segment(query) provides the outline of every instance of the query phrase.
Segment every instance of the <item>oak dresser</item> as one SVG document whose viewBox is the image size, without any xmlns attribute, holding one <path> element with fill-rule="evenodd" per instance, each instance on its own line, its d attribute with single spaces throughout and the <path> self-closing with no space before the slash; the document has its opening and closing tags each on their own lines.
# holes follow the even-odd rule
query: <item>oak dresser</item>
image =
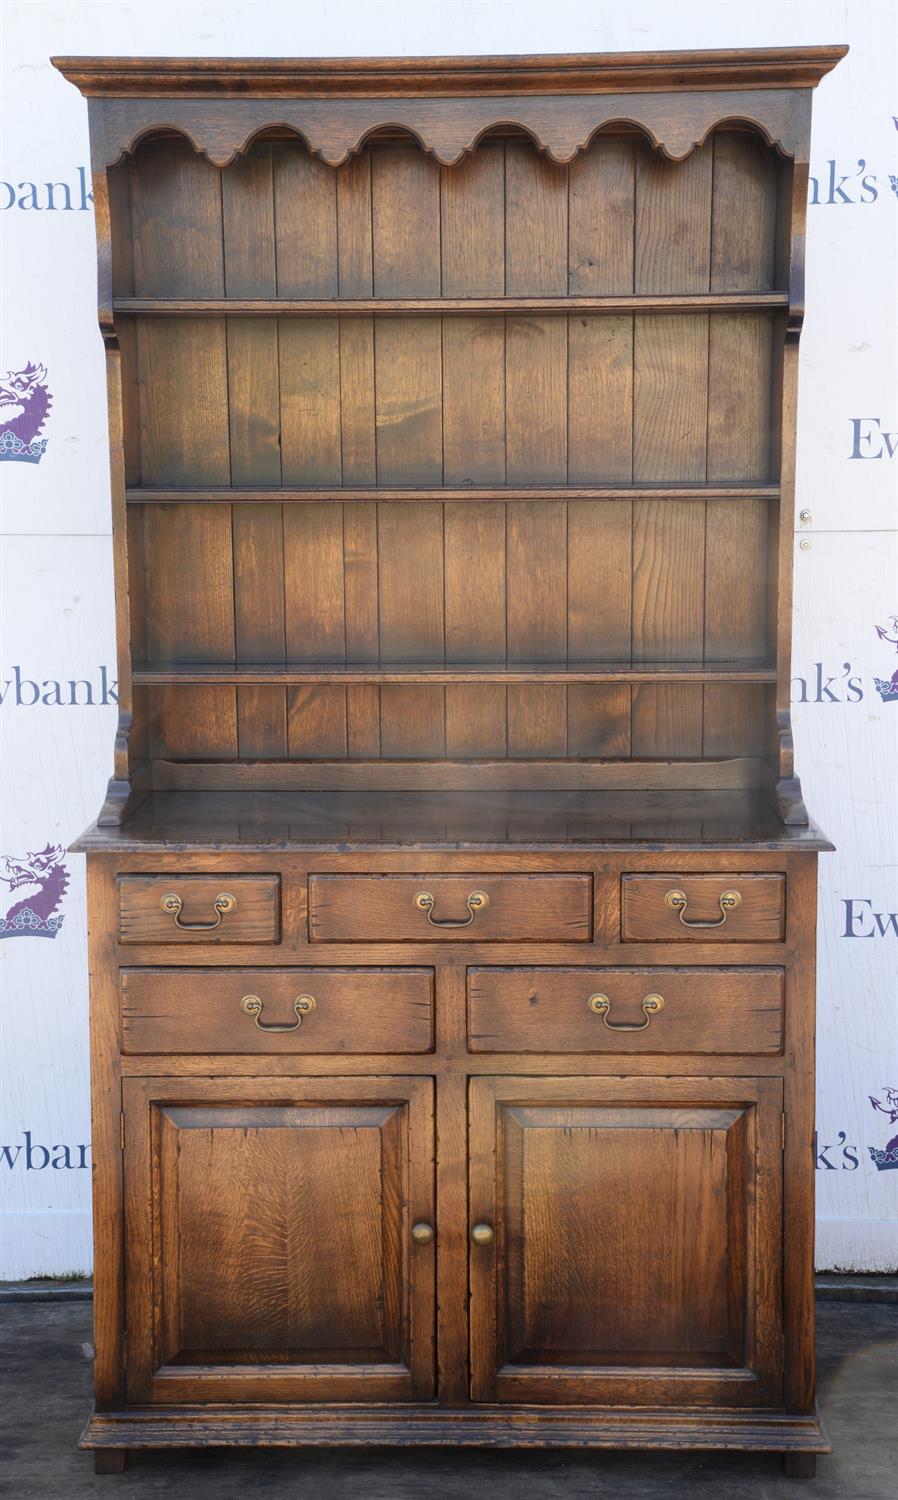
<svg viewBox="0 0 898 1500">
<path fill-rule="evenodd" d="M 796 396 L 812 90 L 845 48 L 782 51 L 374 60 L 55 59 L 89 100 L 102 333 L 107 350 L 120 709 L 114 775 L 99 820 L 76 844 L 88 859 L 94 1152 L 96 1405 L 82 1441 L 103 1471 L 121 1470 L 128 1450 L 167 1446 L 394 1444 L 742 1449 L 782 1452 L 788 1473 L 807 1476 L 827 1444 L 815 1413 L 812 1155 L 817 853 L 831 846 L 808 819 L 793 765 L 789 702 Z"/>
</svg>

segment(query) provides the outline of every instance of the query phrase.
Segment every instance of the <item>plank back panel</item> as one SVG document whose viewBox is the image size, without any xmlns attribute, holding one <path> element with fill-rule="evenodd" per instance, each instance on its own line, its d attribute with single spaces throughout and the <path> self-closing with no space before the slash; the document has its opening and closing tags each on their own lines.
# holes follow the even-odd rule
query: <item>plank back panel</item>
<svg viewBox="0 0 898 1500">
<path fill-rule="evenodd" d="M 347 501 L 148 507 L 129 528 L 137 621 L 134 658 L 185 663 L 417 663 L 757 661 L 770 653 L 767 500 L 703 500 L 703 484 L 776 481 L 770 393 L 781 352 L 769 313 L 589 314 L 569 315 L 126 318 L 121 333 L 128 480 L 152 486 L 343 487 Z M 668 163 L 635 135 L 599 136 L 567 167 L 555 167 L 524 139 L 487 139 L 457 167 L 440 168 L 412 142 L 374 141 L 342 168 L 324 166 L 297 140 L 262 140 L 223 171 L 177 140 L 150 141 L 111 177 L 117 295 L 276 298 L 566 296 L 765 291 L 775 287 L 778 175 L 773 153 L 749 132 L 719 131 L 682 163 Z M 439 685 L 174 687 L 138 690 L 138 719 L 150 722 L 152 755 L 254 759 L 659 758 L 758 755 L 765 689 L 748 685 Z M 378 487 L 533 487 L 526 503 L 377 502 Z M 696 485 L 695 499 L 553 499 L 557 486 Z"/>
</svg>

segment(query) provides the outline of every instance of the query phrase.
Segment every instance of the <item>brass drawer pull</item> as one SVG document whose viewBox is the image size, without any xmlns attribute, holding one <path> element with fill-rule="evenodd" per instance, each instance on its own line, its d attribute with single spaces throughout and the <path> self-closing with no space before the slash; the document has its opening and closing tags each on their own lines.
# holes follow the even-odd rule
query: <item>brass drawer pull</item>
<svg viewBox="0 0 898 1500">
<path fill-rule="evenodd" d="M 411 1229 L 411 1237 L 414 1243 L 418 1245 L 426 1245 L 432 1243 L 435 1237 L 435 1232 L 433 1226 L 426 1222 L 422 1221 L 414 1223 Z"/>
<path fill-rule="evenodd" d="M 601 1015 L 604 1024 L 607 1029 L 618 1032 L 641 1032 L 649 1026 L 652 1016 L 658 1013 L 665 1007 L 664 997 L 657 993 L 648 994 L 641 1003 L 646 1019 L 641 1023 L 612 1022 L 608 1019 L 611 1006 L 611 1000 L 604 994 L 596 993 L 589 997 L 587 1004 L 594 1013 Z"/>
<path fill-rule="evenodd" d="M 420 891 L 413 899 L 414 906 L 425 913 L 429 924 L 436 928 L 464 928 L 472 923 L 477 912 L 487 907 L 490 901 L 486 893 L 479 891 L 471 891 L 464 901 L 469 913 L 467 917 L 462 919 L 435 919 L 432 914 L 436 899 L 430 892 Z"/>
<path fill-rule="evenodd" d="M 489 1246 L 494 1242 L 495 1234 L 493 1227 L 485 1223 L 476 1223 L 471 1230 L 471 1237 L 473 1242 L 479 1246 Z"/>
<path fill-rule="evenodd" d="M 683 891 L 674 889 L 668 892 L 665 897 L 665 904 L 678 912 L 679 920 L 684 927 L 710 929 L 722 927 L 726 923 L 729 912 L 741 904 L 742 897 L 738 891 L 730 890 L 723 892 L 719 898 L 720 918 L 711 920 L 695 919 L 687 919 L 685 915 L 688 899 Z"/>
<path fill-rule="evenodd" d="M 304 994 L 297 997 L 293 1003 L 293 1008 L 296 1018 L 295 1023 L 262 1023 L 261 1018 L 263 1001 L 257 995 L 247 995 L 243 997 L 241 1004 L 243 1011 L 254 1019 L 255 1025 L 260 1031 L 274 1033 L 289 1033 L 297 1030 L 302 1025 L 302 1018 L 316 1008 L 316 1000 L 312 995 Z"/>
<path fill-rule="evenodd" d="M 208 922 L 181 922 L 180 915 L 183 904 L 181 897 L 176 894 L 170 893 L 162 897 L 160 905 L 163 912 L 171 915 L 175 926 L 181 930 L 190 931 L 202 931 L 213 930 L 219 927 L 223 916 L 234 910 L 237 904 L 236 897 L 227 893 L 218 894 L 213 904 L 213 908 L 217 914 L 215 920 Z"/>
</svg>

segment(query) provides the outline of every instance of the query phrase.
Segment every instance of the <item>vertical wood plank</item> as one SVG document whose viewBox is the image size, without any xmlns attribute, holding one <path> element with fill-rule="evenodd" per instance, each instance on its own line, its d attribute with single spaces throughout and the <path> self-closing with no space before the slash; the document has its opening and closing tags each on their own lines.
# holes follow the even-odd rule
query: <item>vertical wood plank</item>
<svg viewBox="0 0 898 1500">
<path fill-rule="evenodd" d="M 573 661 L 626 662 L 630 660 L 632 561 L 631 502 L 571 501 L 568 506 L 568 660 Z"/>
<path fill-rule="evenodd" d="M 507 321 L 507 479 L 509 484 L 564 484 L 567 471 L 567 319 L 511 317 Z M 536 155 L 529 145 L 509 143 L 506 153 L 506 290 L 509 295 L 564 295 L 567 288 L 567 202 L 565 173 Z"/>
<path fill-rule="evenodd" d="M 383 662 L 442 662 L 444 658 L 443 518 L 441 506 L 428 503 L 405 505 L 387 503 L 378 507 L 379 617 L 381 654 Z"/>
<path fill-rule="evenodd" d="M 134 238 L 134 292 L 139 297 L 221 297 L 224 293 L 221 172 L 198 154 L 185 140 L 159 140 L 143 145 L 132 165 L 131 182 L 132 221 Z"/>
<path fill-rule="evenodd" d="M 567 509 L 563 502 L 525 501 L 508 506 L 507 541 L 508 594 L 507 604 L 508 659 L 513 662 L 559 662 L 565 660 L 567 637 Z"/>
<path fill-rule="evenodd" d="M 373 293 L 371 151 L 367 149 L 336 170 L 338 242 L 338 287 L 340 297 L 370 297 Z"/>
<path fill-rule="evenodd" d="M 166 504 L 146 508 L 144 518 L 146 553 L 146 642 L 149 661 L 176 663 L 234 663 L 234 603 L 230 508 L 197 504 Z"/>
<path fill-rule="evenodd" d="M 505 661 L 506 655 L 506 619 L 505 508 L 499 505 L 446 504 L 445 509 L 445 620 L 447 661 L 465 663 Z M 506 749 L 506 693 L 503 687 L 487 685 L 452 685 L 446 688 L 446 750 L 449 757 L 504 756 Z"/>
<path fill-rule="evenodd" d="M 446 318 L 443 324 L 443 482 L 448 485 L 505 483 L 505 328 L 502 319 L 479 320 Z M 445 506 L 446 652 L 448 661 L 505 660 L 505 517 L 501 507 Z M 442 285 L 444 296 L 502 295 L 505 288 L 505 146 L 489 142 L 455 168 L 443 170 L 441 178 Z M 446 689 L 446 747 L 449 757 L 504 756 L 506 747 L 506 692 L 503 686 L 450 685 Z"/>
<path fill-rule="evenodd" d="M 342 481 L 339 330 L 336 320 L 324 318 L 279 319 L 279 360 L 281 407 L 282 463 L 284 483 L 299 485 L 339 485 Z"/>
<path fill-rule="evenodd" d="M 569 318 L 569 366 L 568 481 L 571 485 L 630 483 L 632 477 L 633 367 L 633 318 L 578 315 Z"/>
<path fill-rule="evenodd" d="M 442 296 L 453 297 L 502 295 L 505 289 L 505 147 L 499 142 L 487 142 L 458 164 L 441 170 L 441 222 Z"/>
<path fill-rule="evenodd" d="M 683 162 L 669 162 L 646 145 L 639 146 L 636 169 L 635 226 L 635 292 L 646 294 L 668 292 L 704 292 L 709 291 L 713 149 L 709 143 L 697 149 Z"/>
<path fill-rule="evenodd" d="M 703 646 L 703 591 L 704 509 L 702 501 L 644 501 L 634 504 L 633 565 L 633 662 L 684 660 L 701 661 Z"/>
<path fill-rule="evenodd" d="M 430 504 L 399 505 L 387 504 L 378 507 L 379 622 L 381 657 L 384 662 L 441 662 L 444 658 L 444 609 L 442 507 Z M 385 757 L 440 756 L 445 750 L 445 689 L 440 686 L 402 686 L 381 687 L 381 740 Z"/>
<path fill-rule="evenodd" d="M 345 639 L 343 589 L 343 540 L 341 507 L 326 503 L 289 506 L 285 510 L 284 522 L 287 659 L 296 662 L 342 663 L 345 659 Z"/>
<path fill-rule="evenodd" d="M 280 485 L 281 477 L 277 324 L 269 319 L 231 319 L 227 325 L 229 421 L 232 485 Z M 232 509 L 234 564 L 235 655 L 237 663 L 284 661 L 283 519 L 280 506 L 236 505 Z M 221 174 L 226 296 L 273 297 L 277 292 L 272 148 L 263 142 Z M 245 685 L 237 689 L 238 752 L 242 757 L 282 758 L 287 750 L 285 689 Z"/>
<path fill-rule="evenodd" d="M 351 318 L 340 321 L 341 428 L 343 483 L 350 487 L 375 485 L 376 475 L 374 392 L 374 319 Z M 371 151 L 366 150 L 337 170 L 339 295 L 346 297 L 370 297 L 373 292 L 372 204 L 371 195 Z"/>
<path fill-rule="evenodd" d="M 509 662 L 557 662 L 565 660 L 567 645 L 567 516 L 564 502 L 527 502 L 509 505 L 507 524 L 507 633 Z M 564 754 L 566 745 L 566 688 L 553 685 L 509 686 L 508 691 L 508 755 L 521 758 Z"/>
<path fill-rule="evenodd" d="M 310 156 L 304 144 L 291 142 L 276 144 L 273 155 L 277 264 L 277 295 L 284 297 L 335 297 L 338 291 L 337 226 L 337 186 L 335 169 Z"/>
<path fill-rule="evenodd" d="M 573 315 L 569 321 L 569 355 L 570 377 L 568 481 L 572 484 L 629 482 L 632 476 L 632 390 L 633 338 L 631 318 L 593 318 Z M 572 295 L 626 294 L 632 291 L 635 196 L 636 142 L 599 138 L 569 167 L 569 290 Z"/>
<path fill-rule="evenodd" d="M 508 485 L 564 485 L 567 473 L 567 319 L 508 317 L 506 323 L 506 474 Z"/>
<path fill-rule="evenodd" d="M 653 685 L 637 685 L 632 689 L 631 750 L 634 758 L 660 759 L 671 758 L 695 758 L 701 754 L 702 736 L 702 690 L 699 686 Z"/>
<path fill-rule="evenodd" d="M 382 145 L 372 153 L 372 200 L 374 296 L 379 297 L 433 297 L 441 294 L 440 212 L 440 168 L 416 146 Z"/>
<path fill-rule="evenodd" d="M 375 503 L 346 504 L 343 508 L 344 595 L 345 607 L 346 653 L 348 662 L 375 663 L 379 660 L 377 516 Z M 375 685 L 352 686 L 346 689 L 347 718 L 347 747 L 350 758 L 375 758 L 380 754 L 379 691 Z"/>
<path fill-rule="evenodd" d="M 777 217 L 778 167 L 775 152 L 751 135 L 720 131 L 713 138 L 713 194 L 711 252 L 711 291 L 760 291 L 774 290 Z"/>
<path fill-rule="evenodd" d="M 233 510 L 235 656 L 237 663 L 276 663 L 285 661 L 285 629 L 283 527 L 282 505 L 234 505 Z M 286 697 L 283 687 L 244 686 L 237 688 L 238 744 L 241 758 L 283 758 L 287 750 Z"/>
<path fill-rule="evenodd" d="M 259 142 L 246 157 L 239 157 L 221 173 L 222 217 L 224 244 L 224 273 L 225 295 L 237 297 L 273 297 L 277 295 L 277 272 L 275 246 L 274 180 L 271 145 Z"/>
<path fill-rule="evenodd" d="M 286 653 L 291 662 L 345 662 L 345 636 L 342 507 L 321 503 L 285 507 L 284 530 Z M 313 758 L 343 758 L 346 754 L 346 710 L 345 689 L 339 686 L 292 687 L 287 696 L 289 755 Z"/>
<path fill-rule="evenodd" d="M 378 484 L 438 485 L 442 479 L 442 402 L 441 329 L 436 319 L 375 319 L 376 449 Z M 372 152 L 373 283 L 375 296 L 437 296 L 441 288 L 440 211 L 440 169 L 416 147 L 384 145 Z M 378 519 L 380 638 L 383 659 L 442 660 L 443 648 L 442 514 L 437 507 L 423 505 L 381 506 Z M 443 687 L 397 687 L 381 690 L 381 742 L 384 756 L 403 756 L 444 754 L 445 741 L 445 693 Z"/>
<path fill-rule="evenodd" d="M 572 662 L 629 662 L 631 647 L 632 542 L 632 505 L 630 501 L 612 502 L 579 501 L 568 504 L 568 659 Z M 630 693 L 629 686 L 576 684 L 568 688 L 568 750 L 571 755 L 616 757 L 630 754 Z"/>
<path fill-rule="evenodd" d="M 442 332 L 443 416 L 443 482 L 450 486 L 479 485 L 505 482 L 505 328 L 502 320 L 495 318 L 477 320 L 466 317 L 445 319 Z"/>
<path fill-rule="evenodd" d="M 634 234 L 636 145 L 634 141 L 599 136 L 585 152 L 580 153 L 569 166 L 569 294 L 574 295 L 611 295 L 632 293 L 634 283 Z"/>
<path fill-rule="evenodd" d="M 456 1407 L 464 1405 L 468 1397 L 468 1208 L 467 1079 L 460 1073 L 448 1072 L 439 1077 L 436 1087 L 436 1171 L 437 1217 L 440 1228 L 440 1252 L 437 1257 L 437 1346 L 439 1366 L 439 1400 L 443 1406 Z M 439 1032 L 447 1049 L 464 1054 L 465 968 L 439 966 L 436 997 Z"/>
<path fill-rule="evenodd" d="M 343 484 L 349 488 L 370 487 L 376 484 L 374 327 L 374 318 L 352 318 L 340 318 L 339 335 L 340 404 L 341 447 Z"/>
<path fill-rule="evenodd" d="M 134 296 L 134 230 L 132 222 L 131 187 L 131 172 L 134 165 L 133 158 L 126 158 L 118 166 L 107 169 L 112 263 L 112 288 L 114 297 Z M 125 484 L 135 486 L 140 484 L 140 420 L 139 409 L 136 319 L 119 317 L 116 322 L 120 356 L 122 415 Z"/>
<path fill-rule="evenodd" d="M 703 481 L 706 477 L 708 318 L 688 316 L 678 328 L 666 317 L 635 319 L 634 374 L 634 481 Z M 713 149 L 709 143 L 680 163 L 669 163 L 645 146 L 639 147 L 636 166 L 634 290 L 638 293 L 708 291 L 710 283 Z M 671 574 L 653 579 L 658 568 L 666 571 L 658 532 L 654 542 L 649 533 L 664 521 L 639 505 L 634 508 L 634 660 L 646 660 L 653 651 L 700 658 L 704 539 L 702 508 L 688 508 L 682 515 L 670 514 L 669 525 L 682 546 L 674 564 L 683 568 L 676 582 Z M 633 693 L 632 754 L 700 754 L 702 689 L 673 686 L 642 686 Z"/>
<path fill-rule="evenodd" d="M 773 370 L 773 322 L 767 316 L 721 315 L 710 319 L 708 438 L 708 479 L 766 479 L 771 471 L 771 405 Z M 708 660 L 765 658 L 769 649 L 766 618 L 769 585 L 767 543 L 770 516 L 766 503 L 748 501 L 735 505 L 707 502 L 705 655 Z M 711 291 L 770 289 L 774 285 L 778 180 L 770 151 L 752 137 L 721 132 L 714 137 Z M 714 685 L 704 689 L 703 754 L 711 756 L 761 754 L 763 749 L 764 694 L 762 689 Z"/>
<path fill-rule="evenodd" d="M 550 685 L 512 686 L 507 689 L 507 730 L 509 759 L 523 759 L 563 757 L 567 750 L 566 688 Z"/>
<path fill-rule="evenodd" d="M 409 686 L 388 684 L 380 687 L 380 732 L 381 754 L 384 759 L 439 759 L 445 756 L 445 689 L 439 686 Z"/>
<path fill-rule="evenodd" d="M 708 318 L 702 315 L 642 315 L 635 320 L 634 379 L 634 482 L 704 482 L 706 469 L 708 348 Z"/>
<path fill-rule="evenodd" d="M 377 483 L 414 486 L 438 485 L 442 482 L 441 330 L 437 319 L 375 318 L 376 455 Z"/>
<path fill-rule="evenodd" d="M 506 146 L 506 290 L 509 295 L 566 295 L 568 290 L 568 218 L 567 171 L 539 155 L 531 142 L 509 141 Z"/>
<path fill-rule="evenodd" d="M 670 502 L 642 501 L 634 503 L 632 661 L 701 660 L 703 647 L 704 504 L 698 500 Z M 633 755 L 682 755 L 701 754 L 701 688 L 676 685 L 643 685 L 633 691 Z"/>
<path fill-rule="evenodd" d="M 142 477 L 140 390 L 138 340 L 138 324 L 136 319 L 123 317 L 116 320 L 120 356 L 124 471 L 125 485 L 138 486 L 143 482 Z"/>
<path fill-rule="evenodd" d="M 703 481 L 706 475 L 708 318 L 685 316 L 677 329 L 669 317 L 636 318 L 634 373 L 634 481 Z M 656 502 L 634 503 L 634 661 L 653 659 L 654 647 L 668 654 L 659 659 L 673 659 L 679 654 L 700 660 L 704 578 L 704 520 L 702 503 L 673 502 L 661 517 Z M 633 693 L 632 754 L 700 754 L 702 699 L 701 687 L 644 685 Z M 665 555 L 661 539 L 669 528 L 675 551 Z"/>
<path fill-rule="evenodd" d="M 454 663 L 501 662 L 506 658 L 506 507 L 493 504 L 480 506 L 464 502 L 445 504 L 445 609 L 446 659 Z"/>
<path fill-rule="evenodd" d="M 137 339 L 140 386 L 141 464 L 142 483 L 149 485 L 227 485 L 230 481 L 226 340 L 224 319 L 148 319 L 138 322 Z"/>
<path fill-rule="evenodd" d="M 507 318 L 506 365 L 506 472 L 509 485 L 565 484 L 567 473 L 567 319 Z M 566 525 L 563 505 L 528 503 L 508 509 L 508 651 L 510 660 L 563 660 L 566 652 Z M 539 157 L 528 143 L 510 142 L 506 148 L 506 290 L 508 294 L 564 295 L 568 284 L 567 173 Z M 567 689 L 556 686 L 517 686 L 508 688 L 508 754 L 514 758 L 565 753 Z"/>
</svg>

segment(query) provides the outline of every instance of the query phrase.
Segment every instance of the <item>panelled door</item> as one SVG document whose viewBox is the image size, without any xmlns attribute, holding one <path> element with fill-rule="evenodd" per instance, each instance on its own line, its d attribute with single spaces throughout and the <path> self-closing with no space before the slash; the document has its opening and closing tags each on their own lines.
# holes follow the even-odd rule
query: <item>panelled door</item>
<svg viewBox="0 0 898 1500">
<path fill-rule="evenodd" d="M 750 1406 L 781 1401 L 782 1081 L 770 1078 L 504 1078 L 470 1081 L 470 1258 L 472 1398 L 484 1402 Z"/>
<path fill-rule="evenodd" d="M 127 1384 L 129 1401 L 158 1403 L 406 1400 L 431 1398 L 434 1388 L 434 1242 L 416 1224 L 433 1225 L 433 1084 L 426 1078 L 272 1078 L 236 1080 L 137 1078 L 124 1081 L 127 1263 Z"/>
</svg>

